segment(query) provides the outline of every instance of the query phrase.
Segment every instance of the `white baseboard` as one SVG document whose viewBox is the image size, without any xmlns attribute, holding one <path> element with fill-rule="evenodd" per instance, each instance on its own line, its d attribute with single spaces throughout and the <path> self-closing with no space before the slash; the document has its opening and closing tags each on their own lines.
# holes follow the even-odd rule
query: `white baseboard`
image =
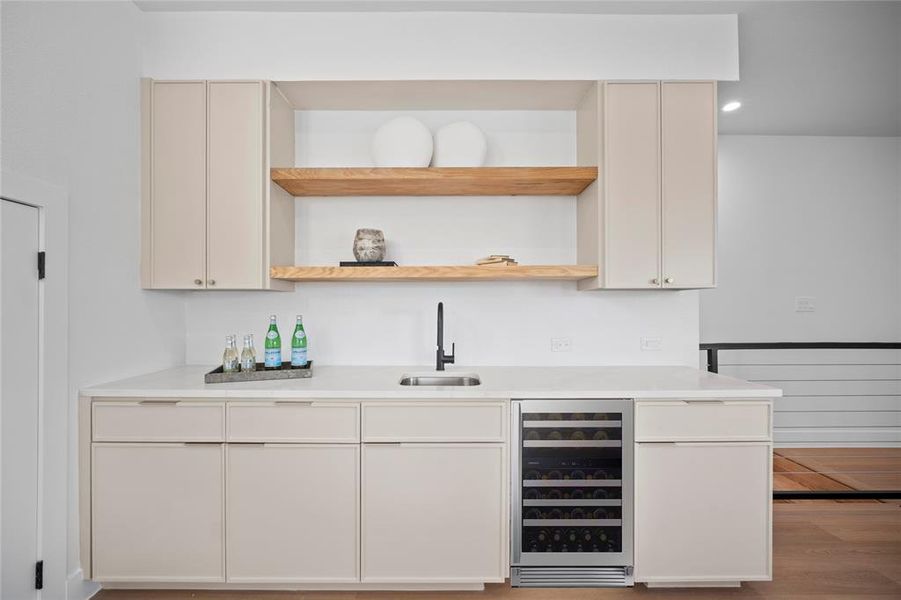
<svg viewBox="0 0 901 600">
<path fill-rule="evenodd" d="M 101 588 L 100 585 L 94 582 L 85 580 L 82 569 L 80 567 L 68 575 L 66 586 L 66 600 L 87 600 L 99 592 Z"/>
</svg>

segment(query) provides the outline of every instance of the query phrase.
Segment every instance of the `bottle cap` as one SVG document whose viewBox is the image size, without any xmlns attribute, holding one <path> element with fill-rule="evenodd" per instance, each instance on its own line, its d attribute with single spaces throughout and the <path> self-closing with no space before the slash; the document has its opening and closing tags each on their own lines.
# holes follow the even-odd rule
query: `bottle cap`
<svg viewBox="0 0 901 600">
<path fill-rule="evenodd" d="M 276 321 L 276 316 L 277 315 L 274 314 L 270 315 L 270 321 Z"/>
<path fill-rule="evenodd" d="M 302 316 L 303 315 L 299 314 L 296 316 L 296 320 L 299 322 L 303 321 L 302 320 Z"/>
</svg>

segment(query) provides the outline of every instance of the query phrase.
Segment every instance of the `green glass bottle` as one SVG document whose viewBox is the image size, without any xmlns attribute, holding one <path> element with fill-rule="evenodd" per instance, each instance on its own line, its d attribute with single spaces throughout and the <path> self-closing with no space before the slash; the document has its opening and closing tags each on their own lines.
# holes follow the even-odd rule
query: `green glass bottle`
<svg viewBox="0 0 901 600">
<path fill-rule="evenodd" d="M 291 344 L 292 348 L 291 357 L 291 367 L 305 367 L 307 364 L 307 338 L 302 321 L 302 315 L 297 315 L 296 320 L 296 326 L 292 338 Z"/>
<path fill-rule="evenodd" d="M 269 369 L 280 369 L 282 364 L 281 345 L 281 338 L 277 326 L 276 315 L 271 315 L 269 328 L 266 334 L 265 341 L 264 368 Z"/>
</svg>

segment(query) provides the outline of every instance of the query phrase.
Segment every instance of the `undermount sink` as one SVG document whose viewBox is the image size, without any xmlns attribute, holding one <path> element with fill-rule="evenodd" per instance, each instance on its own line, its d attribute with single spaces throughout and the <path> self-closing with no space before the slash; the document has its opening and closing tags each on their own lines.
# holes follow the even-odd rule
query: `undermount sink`
<svg viewBox="0 0 901 600">
<path fill-rule="evenodd" d="M 404 375 L 400 381 L 400 385 L 409 386 L 473 386 L 480 385 L 481 381 L 478 375 L 470 374 L 438 375 L 440 374 L 430 374 L 426 375 Z"/>
</svg>

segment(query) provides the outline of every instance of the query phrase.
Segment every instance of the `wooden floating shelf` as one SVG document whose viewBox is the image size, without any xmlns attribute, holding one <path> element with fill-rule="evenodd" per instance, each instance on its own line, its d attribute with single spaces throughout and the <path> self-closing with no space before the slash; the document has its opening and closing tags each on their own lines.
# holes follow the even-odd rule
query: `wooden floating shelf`
<svg viewBox="0 0 901 600">
<path fill-rule="evenodd" d="M 540 265 L 488 266 L 468 265 L 466 266 L 408 266 L 386 267 L 325 267 L 281 266 L 271 267 L 270 276 L 275 279 L 299 282 L 346 281 L 474 281 L 505 280 L 579 280 L 596 277 L 598 273 L 597 265 Z"/>
<path fill-rule="evenodd" d="M 598 178 L 597 167 L 426 167 L 418 168 L 271 168 L 271 179 L 293 196 L 508 196 L 577 195 Z"/>
</svg>

